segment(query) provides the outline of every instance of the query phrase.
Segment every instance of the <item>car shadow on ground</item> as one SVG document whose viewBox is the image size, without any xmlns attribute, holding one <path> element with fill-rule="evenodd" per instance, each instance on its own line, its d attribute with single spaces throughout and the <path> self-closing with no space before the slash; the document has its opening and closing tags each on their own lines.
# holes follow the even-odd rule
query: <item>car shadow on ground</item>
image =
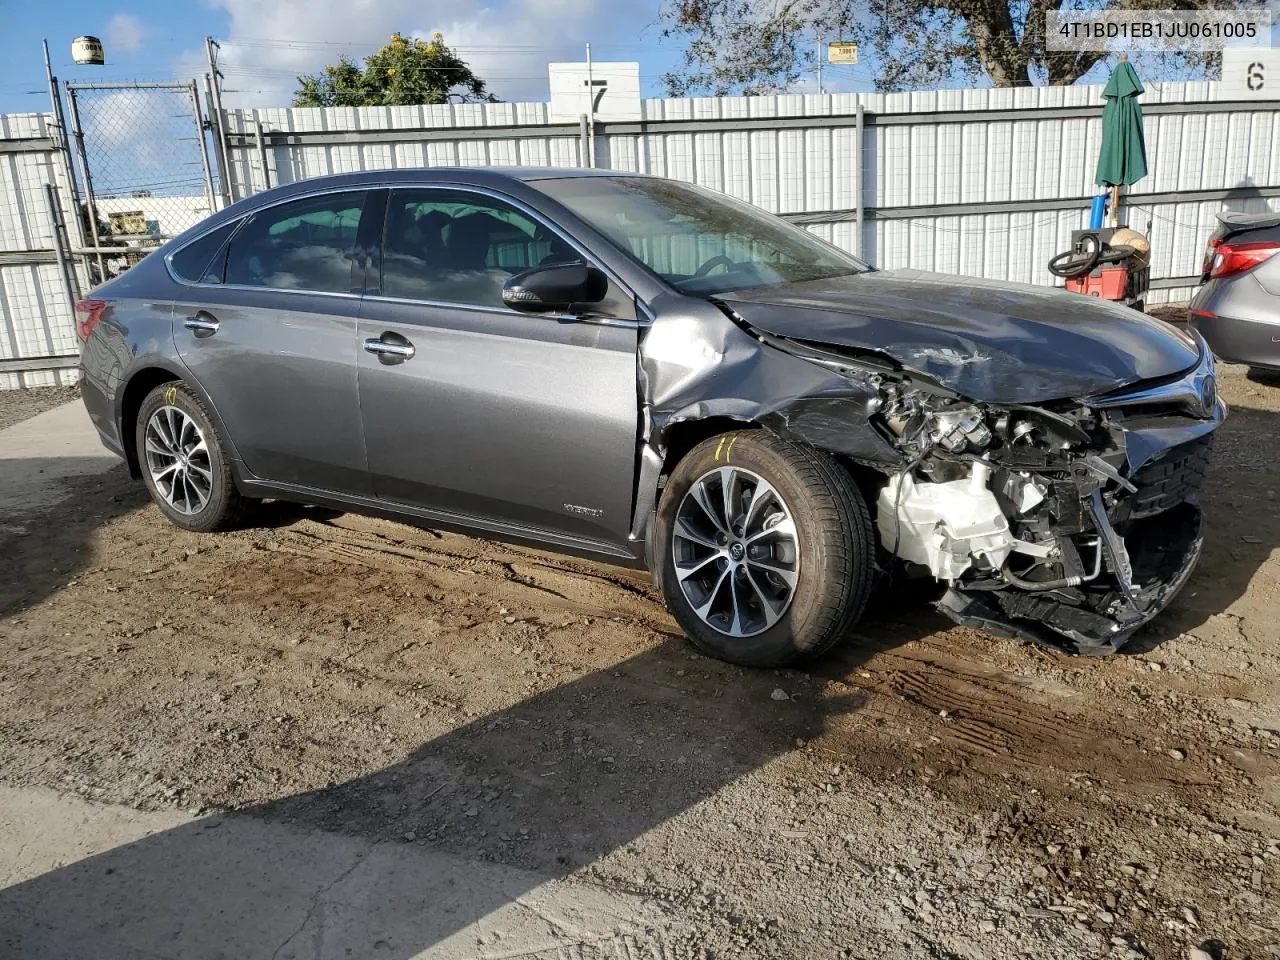
<svg viewBox="0 0 1280 960">
<path fill-rule="evenodd" d="M 101 473 L 83 474 L 86 467 L 97 464 L 97 458 L 53 458 L 22 462 L 27 469 L 47 475 L 60 486 L 60 501 L 53 507 L 24 512 L 0 500 L 0 618 L 37 605 L 91 564 L 91 540 L 99 529 L 115 519 L 142 508 L 155 509 L 142 482 L 131 478 L 123 462 Z M 322 522 L 341 516 L 339 511 L 281 501 L 273 501 L 256 505 L 245 519 L 246 526 L 262 529 L 282 529 L 306 520 Z M 0 499 L 4 493 L 4 475 L 0 469 Z"/>
<path fill-rule="evenodd" d="M 91 563 L 91 541 L 97 530 L 111 521 L 149 503 L 144 486 L 130 479 L 123 463 L 99 474 L 79 475 L 85 465 L 97 463 L 96 458 L 51 458 L 38 461 L 23 461 L 24 467 L 45 474 L 61 485 L 64 498 L 54 507 L 22 513 L 0 501 L 0 617 L 13 615 L 20 610 L 35 606 L 86 568 Z"/>
<path fill-rule="evenodd" d="M 255 505 L 245 519 L 245 526 L 249 528 L 264 529 L 284 529 L 306 520 L 322 523 L 334 520 L 342 516 L 344 512 L 324 507 L 284 501 L 267 501 Z"/>
<path fill-rule="evenodd" d="M 424 744 L 405 759 L 373 774 L 221 816 L 216 830 L 199 820 L 140 839 L 0 891 L 0 950 L 19 957 L 223 957 L 348 956 L 413 957 L 532 895 L 537 888 L 597 861 L 787 754 L 862 705 L 858 696 L 827 691 L 808 674 L 789 671 L 748 671 L 690 658 L 687 640 L 670 636 L 652 649 L 468 723 Z M 357 857 L 352 840 L 374 841 Z M 559 942 L 572 944 L 576 937 L 566 926 Z"/>
</svg>

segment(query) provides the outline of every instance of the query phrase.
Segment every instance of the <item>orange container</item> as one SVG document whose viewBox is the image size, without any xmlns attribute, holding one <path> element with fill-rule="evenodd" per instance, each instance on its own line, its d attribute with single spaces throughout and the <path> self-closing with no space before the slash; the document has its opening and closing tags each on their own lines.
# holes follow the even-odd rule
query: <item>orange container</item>
<svg viewBox="0 0 1280 960">
<path fill-rule="evenodd" d="M 1090 275 L 1067 278 L 1065 282 L 1068 291 L 1109 300 L 1118 301 L 1126 299 L 1130 272 L 1126 266 L 1096 268 Z"/>
</svg>

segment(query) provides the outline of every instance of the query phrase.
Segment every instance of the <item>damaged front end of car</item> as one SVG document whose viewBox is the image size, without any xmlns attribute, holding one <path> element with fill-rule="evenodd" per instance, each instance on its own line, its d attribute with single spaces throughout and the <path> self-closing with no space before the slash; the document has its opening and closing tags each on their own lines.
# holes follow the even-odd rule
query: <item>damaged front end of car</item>
<svg viewBox="0 0 1280 960">
<path fill-rule="evenodd" d="M 1117 335 L 1089 356 L 1061 356 L 1063 399 L 1052 399 L 1054 377 L 1042 340 L 1037 364 L 1023 364 L 1015 350 L 1034 336 L 1000 342 L 937 337 L 942 346 L 871 338 L 867 327 L 850 323 L 841 343 L 804 337 L 817 326 L 804 312 L 793 314 L 721 301 L 705 313 L 669 316 L 649 329 L 641 344 L 642 456 L 635 538 L 640 539 L 652 510 L 670 436 L 680 424 L 715 419 L 753 424 L 835 455 L 864 477 L 885 559 L 931 575 L 948 587 L 937 607 L 958 623 L 1079 653 L 1110 654 L 1163 609 L 1183 586 L 1198 560 L 1203 540 L 1198 492 L 1206 470 L 1214 432 L 1226 416 L 1226 406 L 1217 396 L 1212 354 L 1199 337 L 1125 311 L 1116 316 Z"/>
<path fill-rule="evenodd" d="M 1093 655 L 1111 653 L 1170 602 L 1195 567 L 1203 541 L 1198 493 L 1208 462 L 1213 432 L 1227 413 L 1216 393 L 1212 355 L 1201 342 L 1195 368 L 1161 382 L 1137 385 L 1098 397 L 1023 405 L 973 402 L 923 375 L 850 358 L 821 345 L 788 342 L 782 347 L 839 370 L 865 390 L 870 424 L 898 453 L 898 463 L 862 460 L 887 475 L 874 509 L 883 550 L 948 585 L 938 608 L 957 622 L 1000 635 L 1018 637 Z"/>
</svg>

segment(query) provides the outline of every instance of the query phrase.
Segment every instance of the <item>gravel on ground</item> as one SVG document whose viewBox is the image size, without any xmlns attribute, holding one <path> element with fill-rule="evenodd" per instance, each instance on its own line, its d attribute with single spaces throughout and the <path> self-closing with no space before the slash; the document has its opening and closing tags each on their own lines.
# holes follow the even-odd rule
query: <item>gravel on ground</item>
<svg viewBox="0 0 1280 960">
<path fill-rule="evenodd" d="M 1224 367 L 1220 389 L 1232 406 L 1206 487 L 1207 542 L 1197 573 L 1173 606 L 1117 657 L 1080 659 L 952 626 L 928 607 L 929 589 L 901 587 L 882 599 L 837 653 L 804 670 L 745 671 L 700 657 L 679 634 L 644 575 L 530 550 L 323 510 L 268 503 L 247 528 L 223 535 L 189 535 L 170 526 L 123 471 L 74 480 L 74 496 L 51 514 L 0 537 L 0 784 L 38 786 L 144 809 L 210 810 L 434 849 L 640 896 L 683 925 L 702 957 L 1245 958 L 1280 954 L 1280 553 L 1276 463 L 1280 461 L 1280 388 Z"/>
</svg>

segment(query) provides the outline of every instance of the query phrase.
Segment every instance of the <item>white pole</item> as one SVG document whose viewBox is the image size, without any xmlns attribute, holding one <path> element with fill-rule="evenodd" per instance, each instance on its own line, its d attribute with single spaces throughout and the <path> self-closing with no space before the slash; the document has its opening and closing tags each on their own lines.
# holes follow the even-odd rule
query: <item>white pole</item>
<svg viewBox="0 0 1280 960">
<path fill-rule="evenodd" d="M 824 94 L 823 85 L 823 44 L 821 39 L 816 40 L 817 88 L 818 95 Z"/>
<path fill-rule="evenodd" d="M 593 80 L 591 49 L 589 41 L 585 46 L 587 73 L 587 82 L 586 86 L 589 104 L 588 164 L 593 170 L 596 166 L 595 123 L 595 94 Z"/>
</svg>

